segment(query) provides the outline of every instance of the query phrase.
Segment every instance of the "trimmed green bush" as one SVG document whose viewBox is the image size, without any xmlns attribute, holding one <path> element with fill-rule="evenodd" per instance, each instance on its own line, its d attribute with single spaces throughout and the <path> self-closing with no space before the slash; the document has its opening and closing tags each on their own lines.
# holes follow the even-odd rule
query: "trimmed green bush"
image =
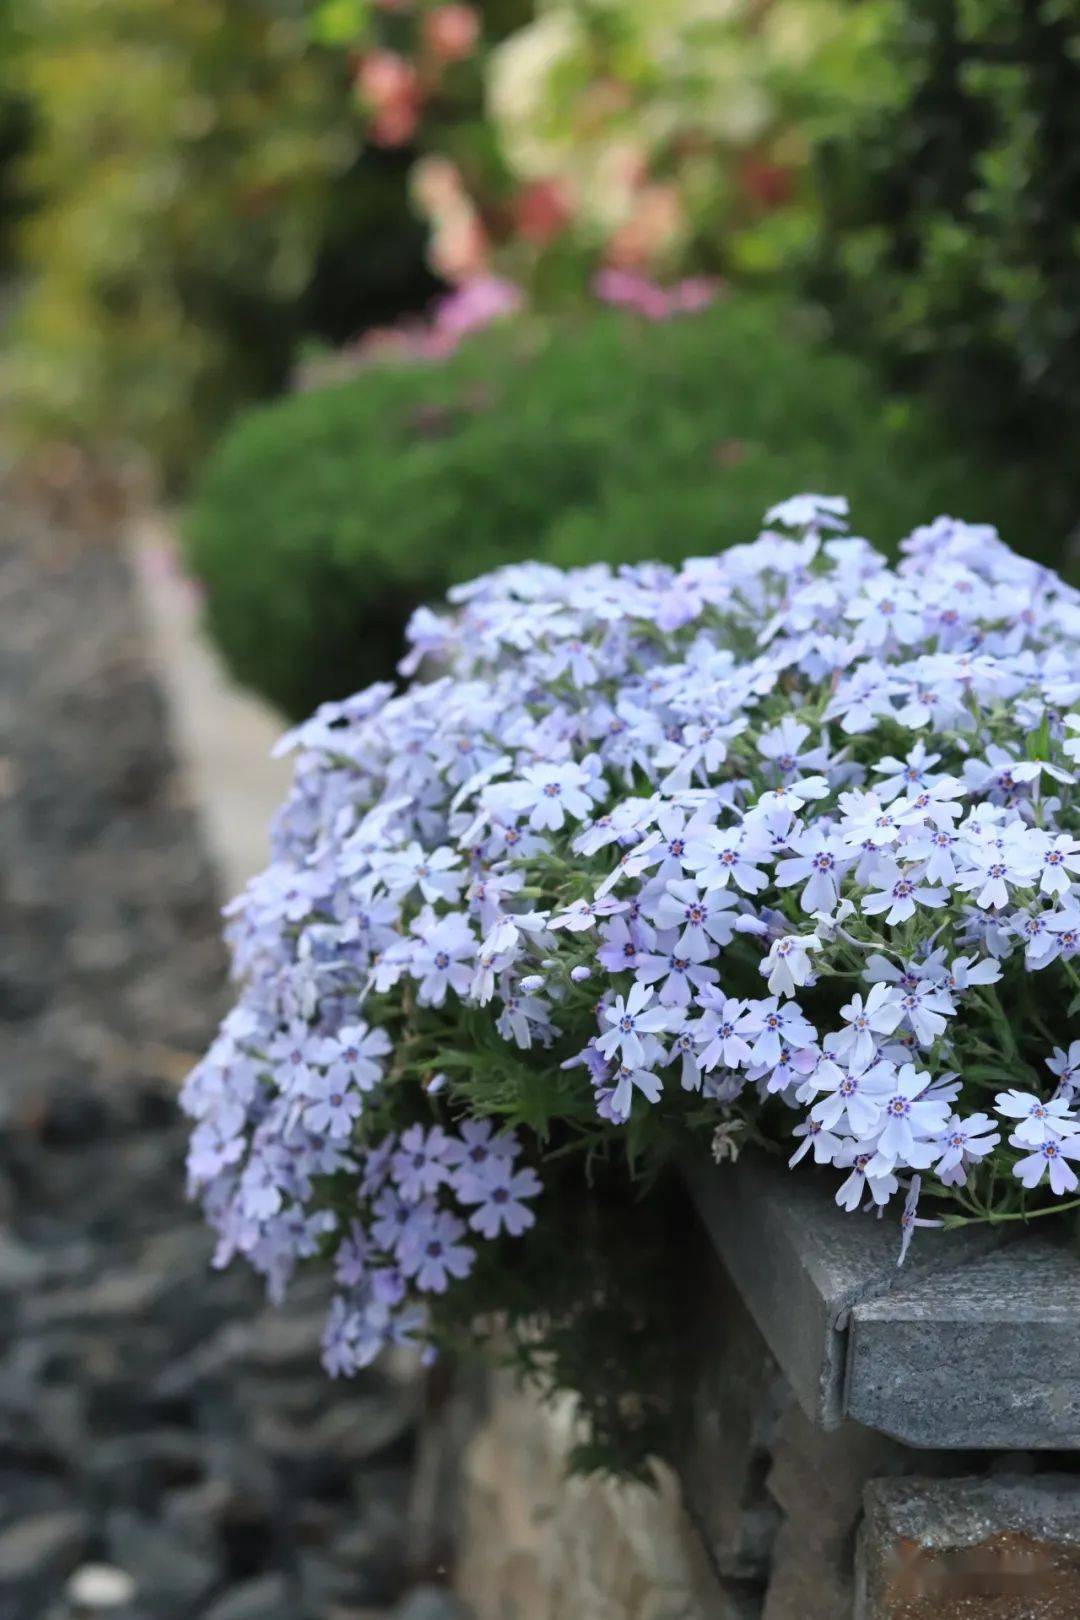
<svg viewBox="0 0 1080 1620">
<path fill-rule="evenodd" d="M 1080 516 L 1080 472 L 1074 424 L 1080 411 L 1080 11 L 1075 0 L 889 0 L 892 95 L 820 152 L 822 218 L 811 275 L 811 289 L 830 307 L 839 338 L 884 363 L 895 381 L 935 393 L 961 433 L 970 433 L 995 453 L 1039 463 L 1041 511 L 1051 526 L 1068 533 Z"/>
<path fill-rule="evenodd" d="M 861 363 L 818 347 L 793 311 L 770 302 L 737 298 L 699 315 L 653 326 L 612 311 L 550 325 L 517 319 L 473 338 L 446 362 L 375 367 L 336 387 L 290 398 L 251 412 L 229 433 L 205 466 L 185 525 L 189 558 L 208 589 L 208 623 L 237 675 L 295 716 L 393 670 L 405 617 L 415 604 L 439 598 L 450 584 L 516 558 L 539 556 L 558 563 L 682 558 L 752 537 L 778 491 L 845 491 L 861 524 L 890 541 L 943 511 L 1000 523 L 1015 544 L 1038 535 L 1016 476 L 1008 467 L 974 467 L 949 452 L 947 430 L 884 398 Z"/>
</svg>

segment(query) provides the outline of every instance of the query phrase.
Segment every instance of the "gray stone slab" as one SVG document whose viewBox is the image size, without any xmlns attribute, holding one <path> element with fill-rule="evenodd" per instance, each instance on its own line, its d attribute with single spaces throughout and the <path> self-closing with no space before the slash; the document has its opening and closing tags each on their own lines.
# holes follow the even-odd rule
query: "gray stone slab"
<svg viewBox="0 0 1080 1620">
<path fill-rule="evenodd" d="M 913 1445 L 943 1448 L 1080 1449 L 1080 1260 L 1071 1250 L 1025 1231 L 1018 1241 L 942 1275 L 908 1279 L 898 1292 L 858 1303 L 852 1311 L 845 1402 L 848 1415 Z"/>
<path fill-rule="evenodd" d="M 781 1161 L 746 1152 L 736 1164 L 717 1165 L 704 1156 L 688 1159 L 682 1169 L 705 1227 L 764 1338 L 808 1416 L 830 1429 L 843 1421 L 848 1328 L 853 1309 L 862 1302 L 911 1286 L 917 1279 L 950 1270 L 1001 1242 L 989 1229 L 973 1228 L 949 1234 L 935 1232 L 914 1247 L 902 1272 L 897 1267 L 899 1236 L 896 1220 L 846 1213 L 835 1204 L 832 1184 L 809 1168 L 792 1173 Z"/>
</svg>

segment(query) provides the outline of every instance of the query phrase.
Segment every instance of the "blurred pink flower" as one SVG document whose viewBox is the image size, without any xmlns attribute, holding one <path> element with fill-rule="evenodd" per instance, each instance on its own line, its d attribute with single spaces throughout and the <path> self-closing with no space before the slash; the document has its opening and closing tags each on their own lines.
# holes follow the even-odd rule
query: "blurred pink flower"
<svg viewBox="0 0 1080 1620">
<path fill-rule="evenodd" d="M 521 289 L 506 279 L 493 275 L 480 275 L 467 282 L 439 302 L 434 315 L 435 330 L 458 339 L 471 332 L 482 329 L 496 321 L 520 310 L 525 302 Z"/>
<path fill-rule="evenodd" d="M 608 255 L 612 262 L 628 269 L 635 269 L 655 263 L 657 259 L 670 251 L 684 229 L 684 209 L 678 190 L 674 184 L 654 182 L 642 186 L 637 194 L 633 214 L 612 233 L 608 245 Z"/>
<path fill-rule="evenodd" d="M 434 56 L 443 63 L 457 62 L 468 58 L 476 48 L 480 37 L 480 19 L 476 10 L 470 5 L 462 3 L 447 3 L 425 14 L 423 21 L 424 40 Z"/>
<path fill-rule="evenodd" d="M 371 135 L 373 140 L 384 147 L 405 145 L 412 137 L 418 125 L 421 106 L 421 92 L 419 78 L 413 65 L 395 51 L 376 49 L 365 54 L 360 61 L 355 80 L 359 94 L 372 113 Z"/>
<path fill-rule="evenodd" d="M 465 284 L 485 272 L 488 258 L 489 244 L 483 222 L 466 199 L 459 207 L 450 209 L 436 220 L 428 255 L 432 267 L 439 276 L 452 283 Z"/>
<path fill-rule="evenodd" d="M 574 216 L 574 204 L 569 185 L 562 179 L 539 180 L 525 186 L 516 198 L 514 210 L 517 232 L 527 241 L 542 245 L 554 240 L 566 227 Z"/>
<path fill-rule="evenodd" d="M 593 291 L 600 301 L 617 307 L 630 309 L 652 320 L 666 319 L 670 312 L 668 296 L 660 286 L 638 273 L 607 266 L 599 271 L 593 280 Z"/>
<path fill-rule="evenodd" d="M 671 287 L 668 293 L 672 313 L 696 313 L 710 306 L 723 291 L 722 285 L 717 278 L 705 276 L 695 276 L 682 279 Z"/>
<path fill-rule="evenodd" d="M 639 273 L 609 266 L 600 270 L 593 280 L 593 292 L 600 301 L 616 307 L 632 310 L 650 320 L 658 321 L 668 319 L 675 315 L 699 312 L 710 305 L 721 293 L 721 284 L 713 278 L 703 277 L 687 278 L 666 289 Z"/>
<path fill-rule="evenodd" d="M 443 359 L 453 352 L 466 336 L 519 311 L 525 302 L 519 287 L 501 277 L 481 275 L 436 302 L 429 321 L 411 320 L 393 326 L 371 328 L 334 355 L 324 356 L 299 367 L 294 384 L 301 392 L 339 381 L 374 364 Z"/>
</svg>

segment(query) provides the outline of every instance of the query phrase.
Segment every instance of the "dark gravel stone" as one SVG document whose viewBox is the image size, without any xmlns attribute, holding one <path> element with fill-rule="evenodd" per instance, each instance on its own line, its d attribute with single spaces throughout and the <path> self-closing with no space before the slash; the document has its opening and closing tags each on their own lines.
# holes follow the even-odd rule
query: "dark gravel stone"
<svg viewBox="0 0 1080 1620">
<path fill-rule="evenodd" d="M 19 1519 L 0 1532 L 0 1592 L 30 1589 L 37 1591 L 56 1578 L 63 1578 L 79 1563 L 88 1542 L 88 1523 L 83 1515 L 76 1511 L 61 1510 Z"/>
<path fill-rule="evenodd" d="M 196 1611 L 221 1583 L 223 1571 L 220 1560 L 142 1514 L 128 1510 L 118 1510 L 107 1517 L 107 1543 L 111 1561 L 134 1576 L 138 1599 L 154 1612 L 166 1616 L 185 1616 Z"/>
<path fill-rule="evenodd" d="M 267 1310 L 258 1281 L 240 1266 L 224 1274 L 211 1269 L 212 1238 L 183 1192 L 186 1127 L 175 1104 L 178 1083 L 211 1036 L 227 999 L 217 891 L 195 818 L 170 756 L 161 699 L 148 669 L 123 557 L 104 541 L 58 534 L 32 514 L 0 506 L 0 1046 L 5 1054 L 0 1086 L 0 1620 L 86 1620 L 68 1585 L 78 1565 L 109 1564 L 135 1580 L 135 1594 L 109 1620 L 327 1620 L 336 1608 L 377 1620 L 405 1591 L 406 1502 L 418 1407 L 410 1384 L 374 1368 L 344 1388 L 324 1376 L 317 1361 L 327 1281 L 301 1277 L 287 1313 Z"/>
<path fill-rule="evenodd" d="M 296 1620 L 296 1598 L 283 1576 L 269 1575 L 235 1586 L 205 1612 L 205 1620 Z"/>
<path fill-rule="evenodd" d="M 393 1620 L 468 1620 L 468 1612 L 458 1599 L 444 1587 L 428 1584 L 414 1588 L 393 1612 Z"/>
</svg>

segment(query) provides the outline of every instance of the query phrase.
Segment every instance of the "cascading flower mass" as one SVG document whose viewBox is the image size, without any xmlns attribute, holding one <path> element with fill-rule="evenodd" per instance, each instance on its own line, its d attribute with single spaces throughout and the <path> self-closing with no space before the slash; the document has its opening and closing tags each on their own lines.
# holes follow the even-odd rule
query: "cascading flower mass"
<svg viewBox="0 0 1080 1620">
<path fill-rule="evenodd" d="M 324 1255 L 338 1285 L 323 1348 L 331 1372 L 355 1371 L 388 1343 L 433 1334 L 442 1295 L 473 1270 L 482 1244 L 521 1237 L 542 1216 L 546 1153 L 625 1154 L 635 1169 L 663 1159 L 697 1133 L 722 1160 L 751 1139 L 830 1168 L 845 1209 L 898 1207 L 902 1253 L 915 1225 L 1029 1218 L 1078 1203 L 1080 1044 L 1069 1033 L 1080 999 L 1080 847 L 1075 774 L 1080 749 L 1080 595 L 1046 569 L 1011 553 L 990 527 L 941 518 L 906 539 L 897 568 L 848 530 L 844 500 L 801 495 L 772 509 L 756 541 L 679 568 L 510 566 L 453 592 L 451 612 L 414 615 L 405 691 L 383 684 L 321 710 L 284 740 L 298 754 L 294 787 L 275 824 L 273 863 L 229 909 L 239 1000 L 183 1094 L 193 1124 L 189 1176 L 220 1236 L 219 1261 L 243 1254 L 280 1297 L 297 1262 Z"/>
</svg>

